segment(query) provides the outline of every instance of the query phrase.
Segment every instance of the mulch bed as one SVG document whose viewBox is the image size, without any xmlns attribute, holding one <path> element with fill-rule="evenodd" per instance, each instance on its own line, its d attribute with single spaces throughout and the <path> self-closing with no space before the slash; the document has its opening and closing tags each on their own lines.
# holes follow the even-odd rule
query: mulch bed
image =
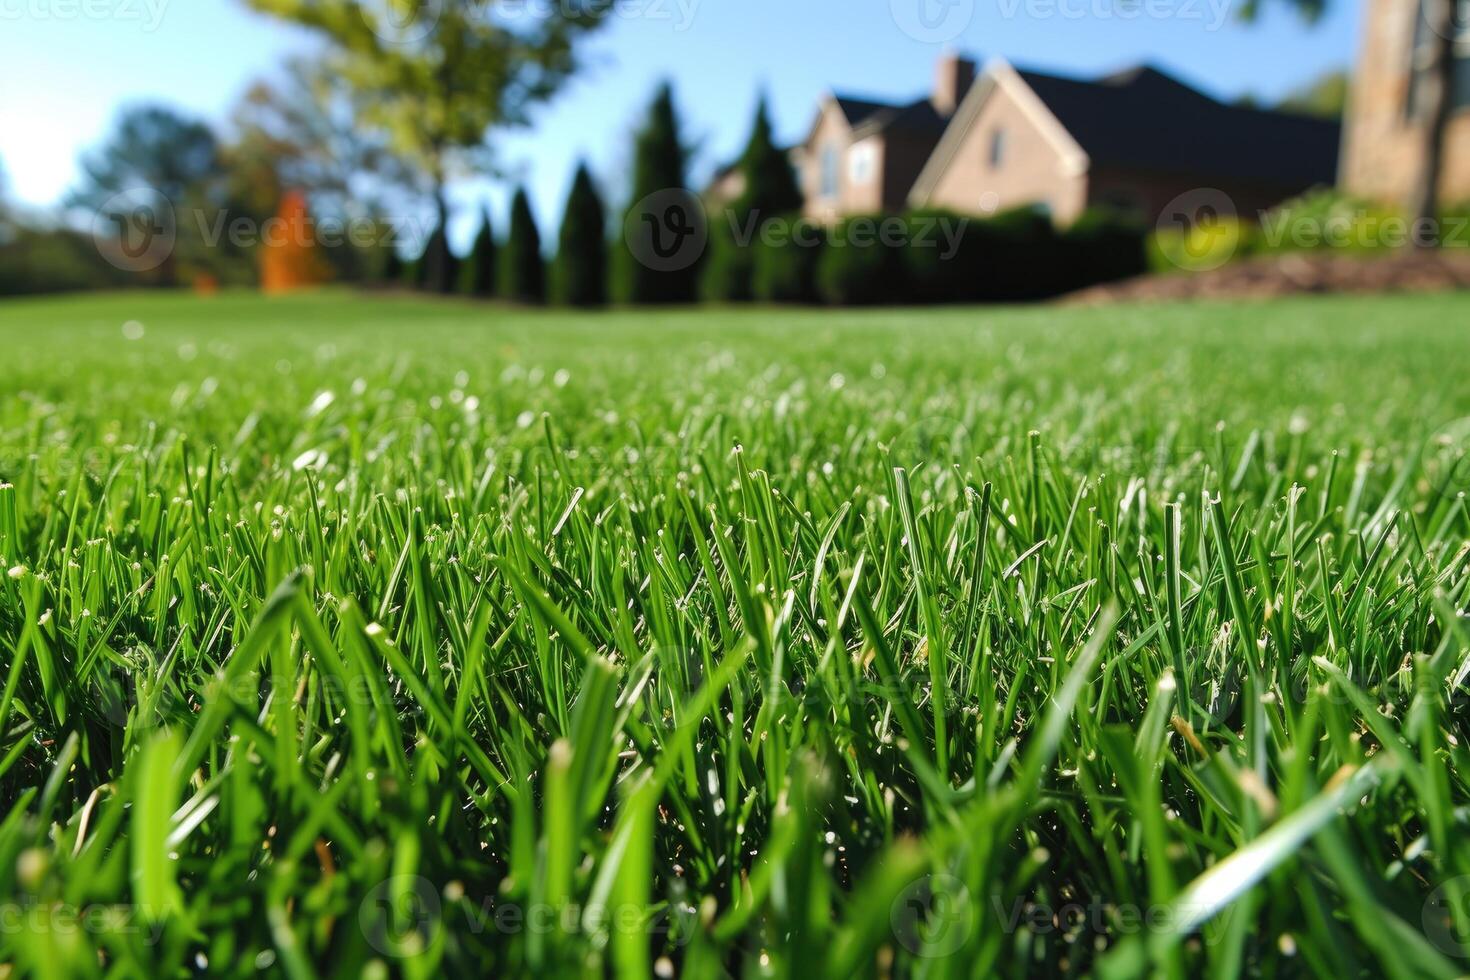
<svg viewBox="0 0 1470 980">
<path fill-rule="evenodd" d="M 1145 276 L 1086 289 L 1062 298 L 1067 305 L 1101 305 L 1119 302 L 1201 299 L 1264 299 L 1298 294 L 1424 292 L 1470 288 L 1470 250 L 1425 252 L 1409 251 L 1374 257 L 1333 255 L 1329 253 L 1298 253 L 1241 260 L 1210 271 Z"/>
</svg>

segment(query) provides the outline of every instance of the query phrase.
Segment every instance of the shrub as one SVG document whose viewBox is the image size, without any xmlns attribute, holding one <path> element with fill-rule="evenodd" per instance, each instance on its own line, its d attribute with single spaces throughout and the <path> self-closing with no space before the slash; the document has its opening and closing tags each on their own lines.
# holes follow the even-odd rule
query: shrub
<svg viewBox="0 0 1470 980">
<path fill-rule="evenodd" d="M 524 188 L 517 190 L 513 200 L 509 235 L 501 259 L 500 296 L 516 302 L 530 304 L 544 303 L 546 298 L 545 263 L 542 255 L 540 236 Z"/>
<path fill-rule="evenodd" d="M 1094 209 L 1087 212 L 1062 233 L 1066 261 L 1063 286 L 1066 291 L 1141 275 L 1148 270 L 1147 245 L 1147 232 L 1141 221 L 1106 209 Z"/>
<path fill-rule="evenodd" d="M 1065 290 L 1065 279 L 1062 240 L 1049 215 L 1043 210 L 1033 207 L 1021 207 L 997 213 L 991 218 L 974 223 L 966 232 L 964 251 L 983 273 L 978 277 L 979 293 L 971 298 L 982 301 L 1016 302 L 1048 298 Z"/>
<path fill-rule="evenodd" d="M 1012 302 L 1046 298 L 1075 287 L 1077 281 L 1075 248 L 1070 248 L 1044 211 L 1026 206 L 979 219 L 941 211 L 916 212 L 907 217 L 907 245 L 902 251 L 910 298 L 921 303 Z"/>
<path fill-rule="evenodd" d="M 1314 191 L 1283 203 L 1263 215 L 1254 244 L 1254 252 L 1269 253 L 1329 249 L 1346 252 L 1367 252 L 1410 244 L 1410 223 L 1401 212 L 1333 190 L 1324 189 Z"/>
<path fill-rule="evenodd" d="M 0 297 L 99 289 L 112 289 L 151 284 L 147 278 L 121 271 L 103 260 L 90 236 L 66 230 L 44 230 L 0 223 Z"/>
<path fill-rule="evenodd" d="M 1148 247 L 1148 265 L 1153 271 L 1166 273 L 1203 271 L 1219 267 L 1226 262 L 1253 254 L 1258 251 L 1258 229 L 1247 221 L 1231 216 L 1200 222 L 1187 229 L 1161 228 L 1150 237 Z"/>
<path fill-rule="evenodd" d="M 922 303 L 941 303 L 962 302 L 978 297 L 985 272 L 985 261 L 977 248 L 980 238 L 972 227 L 979 221 L 944 211 L 920 211 L 906 217 L 905 233 L 907 244 L 901 252 L 911 300 Z"/>
<path fill-rule="evenodd" d="M 714 223 L 710 230 L 709 248 L 703 266 L 701 281 L 701 296 L 709 302 L 748 302 L 754 299 L 754 240 L 742 244 L 728 222 L 722 220 Z"/>
<path fill-rule="evenodd" d="M 903 219 L 880 215 L 859 215 L 844 219 L 830 230 L 817 267 L 817 287 L 822 300 L 837 305 L 862 305 L 905 302 L 909 296 L 904 247 L 884 229 L 896 229 Z"/>
<path fill-rule="evenodd" d="M 600 306 L 607 302 L 607 247 L 604 204 L 585 165 L 579 164 L 565 209 L 554 273 L 554 294 L 558 303 L 575 306 Z"/>
<path fill-rule="evenodd" d="M 826 233 L 822 226 L 798 217 L 783 219 L 793 232 L 786 238 L 764 240 L 758 237 L 750 248 L 753 270 L 753 296 L 758 301 L 768 303 L 817 303 L 821 298 L 817 285 L 818 271 L 825 245 Z"/>
<path fill-rule="evenodd" d="M 330 280 L 332 271 L 317 244 L 305 196 L 293 190 L 282 197 L 271 234 L 264 236 L 259 253 L 261 290 L 267 294 L 283 293 L 320 285 Z"/>
</svg>

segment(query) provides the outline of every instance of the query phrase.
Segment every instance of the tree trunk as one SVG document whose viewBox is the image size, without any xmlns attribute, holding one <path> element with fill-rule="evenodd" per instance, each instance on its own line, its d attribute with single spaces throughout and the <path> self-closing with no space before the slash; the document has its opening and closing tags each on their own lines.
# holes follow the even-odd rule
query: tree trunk
<svg viewBox="0 0 1470 980">
<path fill-rule="evenodd" d="M 1420 175 L 1410 200 L 1413 228 L 1412 241 L 1417 248 L 1432 248 L 1439 245 L 1438 208 L 1446 132 L 1453 107 L 1456 37 L 1459 27 L 1455 14 L 1455 0 L 1423 0 L 1422 13 L 1431 38 L 1430 52 L 1432 60 L 1428 65 L 1413 65 L 1414 70 L 1421 72 L 1417 82 L 1420 98 L 1413 108 L 1417 121 L 1422 125 L 1420 147 Z"/>
</svg>

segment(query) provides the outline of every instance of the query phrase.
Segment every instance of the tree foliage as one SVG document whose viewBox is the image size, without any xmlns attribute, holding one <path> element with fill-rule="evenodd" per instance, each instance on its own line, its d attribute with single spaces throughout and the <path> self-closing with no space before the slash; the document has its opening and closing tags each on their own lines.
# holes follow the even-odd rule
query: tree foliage
<svg viewBox="0 0 1470 980">
<path fill-rule="evenodd" d="M 630 210 L 623 225 L 640 220 L 639 208 L 654 194 L 687 191 L 686 172 L 689 153 L 682 140 L 672 86 L 665 82 L 659 89 L 650 107 L 646 121 L 635 137 Z M 618 250 L 617 294 L 619 299 L 637 304 L 688 303 L 698 298 L 699 270 L 697 263 L 675 269 L 655 269 L 644 263 L 626 247 Z"/>
<path fill-rule="evenodd" d="M 738 217 L 745 218 L 755 215 L 763 219 L 798 211 L 803 207 L 804 199 L 787 151 L 778 146 L 774 140 L 767 101 L 763 96 L 758 105 L 751 135 L 738 166 L 745 179 L 743 191 L 732 206 Z"/>
<path fill-rule="evenodd" d="M 486 298 L 494 295 L 496 290 L 498 248 L 495 239 L 490 211 L 486 209 L 483 213 L 481 226 L 474 241 L 470 252 L 460 264 L 458 290 L 462 295 Z"/>
<path fill-rule="evenodd" d="M 607 302 L 608 254 L 604 203 L 585 164 L 579 164 L 566 205 L 553 275 L 554 297 L 558 303 L 575 306 L 600 306 Z"/>
<path fill-rule="evenodd" d="M 213 180 L 219 169 L 220 147 L 214 134 L 205 123 L 181 115 L 173 109 L 162 105 L 142 105 L 124 109 L 108 139 L 97 149 L 84 155 L 81 161 L 82 181 L 67 197 L 68 205 L 96 211 L 116 195 L 146 187 L 177 208 Z"/>
<path fill-rule="evenodd" d="M 546 300 L 546 275 L 539 232 L 524 188 L 517 190 L 512 204 L 509 234 L 502 256 L 500 295 L 507 299 L 524 304 L 540 304 Z"/>
<path fill-rule="evenodd" d="M 304 193 L 292 190 L 283 197 L 270 235 L 263 240 L 260 255 L 260 282 L 262 291 L 268 293 L 283 293 L 318 285 L 329 280 L 331 269 L 320 252 Z"/>
<path fill-rule="evenodd" d="M 756 298 L 755 246 L 759 239 L 759 227 L 771 219 L 793 215 L 801 210 L 803 198 L 787 153 L 775 144 L 766 100 L 763 96 L 758 104 L 750 138 L 736 168 L 743 180 L 742 191 L 724 213 L 716 215 L 711 223 L 710 255 L 703 277 L 703 293 L 706 298 L 714 301 L 743 302 Z"/>
<path fill-rule="evenodd" d="M 154 276 L 160 285 L 177 285 L 179 264 L 203 264 L 209 256 L 198 231 L 221 206 L 224 187 L 219 177 L 221 160 L 220 144 L 207 124 L 186 117 L 163 105 L 139 105 L 123 110 L 113 130 L 101 146 L 81 157 L 82 182 L 67 195 L 66 205 L 87 212 L 100 222 L 114 221 L 122 238 L 130 235 L 129 224 L 138 220 L 146 209 L 149 224 L 167 225 L 176 242 Z M 204 217 L 204 222 L 177 219 L 182 215 Z"/>
<path fill-rule="evenodd" d="M 489 167 L 487 136 L 491 128 L 524 125 L 532 107 L 550 98 L 578 68 L 577 43 L 604 22 L 614 0 L 589 0 L 552 4 L 532 14 L 522 6 L 511 12 L 487 0 L 300 0 L 248 0 L 254 8 L 315 30 L 330 41 L 329 68 L 357 93 L 353 108 L 359 128 L 388 135 L 392 149 L 417 169 L 433 196 L 441 225 L 449 218 L 444 185 L 459 171 Z M 434 285 L 447 290 L 447 280 Z"/>
</svg>

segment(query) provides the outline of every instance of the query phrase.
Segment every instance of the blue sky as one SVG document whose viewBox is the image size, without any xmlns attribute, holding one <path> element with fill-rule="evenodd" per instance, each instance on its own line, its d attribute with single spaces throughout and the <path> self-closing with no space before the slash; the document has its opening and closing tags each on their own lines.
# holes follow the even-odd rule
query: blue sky
<svg viewBox="0 0 1470 980">
<path fill-rule="evenodd" d="M 539 115 L 533 130 L 494 135 L 504 164 L 526 181 L 543 224 L 557 220 L 577 157 L 586 157 L 612 197 L 623 187 L 631 131 L 659 78 L 674 80 L 689 140 L 697 149 L 695 177 L 740 152 L 758 92 L 769 93 L 779 137 L 800 140 L 822 93 L 829 88 L 895 98 L 916 97 L 928 91 L 936 58 L 948 47 L 984 58 L 999 56 L 1025 66 L 1085 75 L 1149 61 L 1225 98 L 1250 93 L 1272 99 L 1354 59 L 1363 0 L 1331 0 L 1327 16 L 1313 27 L 1267 0 L 1265 17 L 1251 26 L 1238 23 L 1227 0 L 1098 0 L 619 0 L 618 14 L 586 48 L 589 69 Z M 286 54 L 313 51 L 312 37 L 246 10 L 243 0 L 0 0 L 0 159 L 12 196 L 34 204 L 53 203 L 75 180 L 77 154 L 101 139 L 120 104 L 142 100 L 166 101 L 219 122 L 252 78 L 269 75 Z M 508 188 L 503 184 L 472 182 L 456 189 L 458 241 L 471 234 L 479 201 L 489 201 L 503 227 Z"/>
</svg>

